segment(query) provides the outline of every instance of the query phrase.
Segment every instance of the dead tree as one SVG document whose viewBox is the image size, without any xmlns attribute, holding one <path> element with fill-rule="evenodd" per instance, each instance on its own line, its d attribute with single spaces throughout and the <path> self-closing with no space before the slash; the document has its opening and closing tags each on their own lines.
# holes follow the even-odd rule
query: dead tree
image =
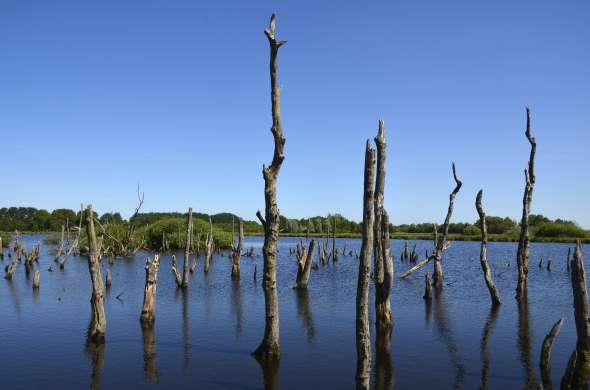
<svg viewBox="0 0 590 390">
<path fill-rule="evenodd" d="M 374 220 L 375 156 L 375 150 L 371 148 L 369 140 L 367 140 L 365 154 L 364 179 L 363 214 L 362 241 L 359 265 L 358 279 L 356 299 L 356 339 L 357 361 L 356 376 L 357 388 L 368 389 L 369 385 L 371 365 L 371 352 L 370 335 L 369 312 L 369 288 L 371 269 L 371 264 L 373 248 Z"/>
<path fill-rule="evenodd" d="M 404 248 L 402 256 L 403 260 L 409 260 L 408 243 L 407 241 L 404 241 Z"/>
<path fill-rule="evenodd" d="M 92 283 L 92 294 L 91 299 L 92 317 L 88 332 L 89 339 L 94 342 L 103 342 L 106 329 L 106 317 L 104 307 L 104 291 L 98 255 L 98 246 L 95 232 L 92 206 L 88 205 L 86 211 L 85 220 L 86 218 L 86 229 L 89 246 L 89 256 L 88 261 L 89 271 Z"/>
<path fill-rule="evenodd" d="M 243 248 L 244 236 L 243 222 L 240 217 L 239 224 L 239 235 L 238 242 L 237 246 L 233 245 L 233 241 L 232 244 L 231 252 L 232 258 L 232 266 L 231 277 L 236 279 L 240 279 L 240 259 Z M 233 240 L 233 235 L 232 238 Z"/>
<path fill-rule="evenodd" d="M 204 273 L 208 273 L 209 268 L 210 264 L 214 251 L 214 243 L 212 223 L 211 217 L 209 217 L 209 220 L 210 230 L 206 237 L 205 244 L 205 250 Z"/>
<path fill-rule="evenodd" d="M 300 289 L 306 289 L 309 281 L 310 273 L 313 262 L 314 253 L 315 249 L 315 240 L 311 240 L 309 244 L 309 249 L 306 251 L 304 250 L 301 257 L 299 258 L 297 263 L 298 267 L 296 281 L 293 288 Z"/>
<path fill-rule="evenodd" d="M 35 271 L 33 283 L 33 289 L 35 290 L 39 289 L 40 285 L 40 271 L 36 270 L 38 271 Z"/>
<path fill-rule="evenodd" d="M 491 300 L 493 305 L 497 305 L 501 304 L 499 293 L 497 288 L 494 283 L 492 274 L 487 259 L 487 246 L 488 238 L 487 231 L 486 216 L 482 204 L 483 191 L 481 189 L 476 196 L 476 208 L 479 215 L 479 222 L 481 234 L 480 264 L 484 275 L 485 282 L 490 294 Z"/>
<path fill-rule="evenodd" d="M 531 146 L 528 165 L 528 169 L 524 169 L 525 183 L 525 188 L 523 198 L 523 210 L 522 214 L 520 235 L 517 252 L 518 282 L 516 292 L 516 299 L 522 299 L 524 295 L 524 291 L 527 287 L 528 267 L 530 252 L 529 217 L 535 181 L 534 165 L 534 161 L 536 150 L 536 141 L 531 132 L 531 115 L 530 110 L 527 106 L 526 111 L 527 118 L 525 134 Z"/>
<path fill-rule="evenodd" d="M 64 247 L 64 237 L 65 229 L 64 225 L 62 225 L 61 230 L 60 240 L 60 244 L 56 252 L 56 254 L 54 258 L 54 260 L 56 263 L 59 259 L 63 251 Z"/>
<path fill-rule="evenodd" d="M 70 256 L 75 253 L 79 249 L 80 237 L 82 229 L 82 219 L 84 214 L 83 212 L 83 208 L 81 207 L 80 213 L 79 224 L 77 228 L 77 235 L 73 242 L 71 243 L 64 256 L 63 260 L 59 262 L 60 269 L 64 269 L 65 268 L 65 264 Z"/>
<path fill-rule="evenodd" d="M 108 269 L 107 270 L 105 281 L 105 286 L 107 289 L 111 287 L 112 282 L 111 271 L 112 270 Z"/>
<path fill-rule="evenodd" d="M 549 333 L 545 337 L 542 344 L 541 350 L 540 363 L 540 367 L 543 389 L 551 390 L 553 387 L 551 377 L 551 352 L 553 344 L 555 339 L 559 333 L 563 323 L 563 317 L 555 323 Z"/>
<path fill-rule="evenodd" d="M 15 256 L 9 265 L 5 267 L 5 274 L 4 278 L 8 280 L 12 280 L 13 275 L 18 265 L 18 261 L 19 261 L 17 256 Z"/>
<path fill-rule="evenodd" d="M 425 291 L 423 297 L 423 299 L 427 300 L 431 300 L 432 298 L 432 288 L 430 279 L 428 273 L 425 273 L 424 276 L 425 287 Z"/>
<path fill-rule="evenodd" d="M 336 217 L 333 217 L 333 221 L 332 238 L 332 261 L 334 262 L 338 261 L 338 250 L 336 247 Z"/>
<path fill-rule="evenodd" d="M 583 261 L 581 244 L 578 240 L 571 266 L 571 279 L 573 294 L 574 313 L 577 336 L 577 340 L 576 347 L 569 360 L 566 371 L 562 379 L 561 386 L 562 389 L 575 389 L 584 388 L 586 385 L 590 376 L 590 317 L 588 305 L 588 300 L 587 285 Z"/>
<path fill-rule="evenodd" d="M 453 162 L 452 167 L 453 177 L 455 181 L 456 185 L 449 197 L 449 205 L 446 217 L 442 229 L 442 237 L 437 241 L 433 256 L 434 256 L 434 263 L 433 284 L 438 288 L 442 288 L 443 278 L 442 265 L 441 263 L 443 250 L 447 239 L 450 221 L 453 211 L 455 198 L 461 187 L 462 183 L 457 176 L 455 165 Z"/>
<path fill-rule="evenodd" d="M 277 246 L 279 231 L 279 211 L 276 198 L 276 182 L 284 157 L 284 147 L 285 141 L 281 121 L 280 92 L 277 76 L 277 57 L 279 49 L 286 41 L 276 39 L 275 34 L 276 21 L 274 13 L 270 20 L 269 26 L 265 31 L 270 47 L 270 67 L 271 89 L 272 117 L 273 124 L 271 130 L 274 140 L 274 149 L 273 158 L 270 166 L 264 166 L 262 171 L 265 184 L 265 218 L 258 210 L 257 215 L 264 229 L 263 259 L 264 257 L 263 286 L 265 301 L 265 330 L 263 340 L 253 354 L 261 362 L 277 361 L 280 357 L 279 326 L 279 313 L 276 280 L 276 266 Z"/>
<path fill-rule="evenodd" d="M 160 260 L 160 255 L 155 253 L 153 261 L 146 259 L 145 271 L 146 275 L 144 294 L 143 307 L 141 313 L 140 320 L 143 325 L 147 325 L 153 323 L 155 319 L 157 279 Z"/>
<path fill-rule="evenodd" d="M 381 257 L 381 264 L 377 265 L 381 268 L 380 272 L 375 271 L 375 317 L 377 333 L 386 333 L 390 334 L 392 329 L 393 321 L 391 310 L 390 298 L 393 280 L 393 261 L 390 241 L 389 226 L 389 218 L 387 213 L 384 209 L 380 209 L 382 214 L 380 218 L 382 226 L 380 230 L 381 237 L 378 239 L 381 241 L 380 248 L 382 252 Z"/>
<path fill-rule="evenodd" d="M 172 272 L 175 277 L 175 280 L 178 288 L 179 286 L 179 289 L 182 285 L 182 279 L 178 270 L 177 262 L 176 260 L 176 256 L 174 255 L 172 255 Z"/>
<path fill-rule="evenodd" d="M 193 228 L 192 213 L 192 208 L 189 208 L 188 213 L 187 229 L 186 242 L 186 246 L 183 265 L 183 271 L 182 282 L 181 287 L 184 288 L 188 287 L 189 277 L 189 263 L 190 251 L 192 243 Z"/>
</svg>

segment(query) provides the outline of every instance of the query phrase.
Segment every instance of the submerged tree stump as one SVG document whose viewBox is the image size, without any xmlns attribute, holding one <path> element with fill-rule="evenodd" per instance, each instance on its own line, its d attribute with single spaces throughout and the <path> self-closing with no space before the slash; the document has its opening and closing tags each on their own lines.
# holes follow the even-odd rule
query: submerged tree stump
<svg viewBox="0 0 590 390">
<path fill-rule="evenodd" d="M 109 269 L 107 269 L 105 283 L 105 285 L 107 289 L 111 287 L 112 281 L 111 274 L 111 270 Z"/>
<path fill-rule="evenodd" d="M 371 148 L 369 140 L 367 140 L 365 154 L 364 179 L 363 214 L 362 239 L 359 267 L 356 300 L 356 339 L 357 361 L 356 374 L 357 388 L 365 389 L 369 389 L 371 365 L 371 350 L 370 335 L 369 312 L 369 287 L 371 271 L 371 262 L 373 253 L 374 213 L 375 155 L 375 150 Z"/>
<path fill-rule="evenodd" d="M 35 271 L 33 283 L 33 289 L 35 290 L 39 289 L 40 285 L 40 277 L 41 275 L 39 270 Z"/>
<path fill-rule="evenodd" d="M 211 217 L 209 217 L 209 220 L 210 230 L 206 237 L 205 244 L 205 249 L 204 272 L 208 274 L 208 272 L 214 251 L 214 243 L 212 223 Z"/>
<path fill-rule="evenodd" d="M 192 244 L 193 229 L 192 212 L 192 208 L 188 208 L 186 243 L 186 247 L 184 256 L 183 269 L 182 281 L 181 286 L 183 288 L 188 288 L 189 276 L 190 270 L 189 272 L 190 251 Z"/>
<path fill-rule="evenodd" d="M 588 305 L 588 298 L 587 285 L 583 261 L 581 244 L 578 240 L 571 266 L 571 280 L 573 293 L 574 313 L 577 336 L 577 340 L 576 347 L 571 356 L 565 373 L 562 379 L 561 386 L 562 389 L 578 389 L 586 386 L 590 377 L 590 317 Z"/>
<path fill-rule="evenodd" d="M 301 256 L 298 260 L 298 270 L 295 283 L 293 288 L 300 289 L 306 289 L 308 285 L 309 279 L 315 251 L 315 241 L 311 240 L 308 251 L 304 250 Z"/>
<path fill-rule="evenodd" d="M 86 225 L 86 230 L 88 239 L 89 249 L 88 266 L 92 284 L 92 291 L 91 300 L 92 316 L 88 332 L 89 339 L 94 342 L 103 342 L 106 330 L 106 316 L 104 308 L 104 290 L 98 254 L 98 246 L 95 232 L 92 206 L 88 204 L 85 215 Z"/>
<path fill-rule="evenodd" d="M 182 279 L 178 270 L 177 262 L 176 260 L 176 256 L 174 255 L 172 255 L 172 272 L 175 277 L 175 280 L 178 288 L 179 286 L 179 289 L 182 285 Z"/>
<path fill-rule="evenodd" d="M 501 302 L 498 290 L 493 280 L 493 277 L 487 259 L 487 246 L 488 240 L 486 219 L 486 215 L 483 209 L 482 202 L 483 192 L 481 189 L 476 196 L 476 207 L 479 217 L 479 221 L 481 237 L 480 264 L 483 272 L 486 285 L 489 291 L 491 300 L 493 305 L 499 305 Z"/>
<path fill-rule="evenodd" d="M 243 248 L 244 236 L 243 221 L 240 217 L 239 224 L 239 235 L 237 247 L 232 244 L 231 256 L 232 258 L 232 266 L 231 277 L 236 279 L 240 279 L 240 261 L 241 255 Z"/>
<path fill-rule="evenodd" d="M 516 292 L 516 299 L 521 300 L 524 296 L 524 291 L 527 287 L 528 270 L 530 253 L 529 217 L 535 181 L 534 164 L 536 149 L 536 141 L 531 132 L 531 112 L 527 106 L 526 111 L 527 118 L 525 134 L 531 146 L 528 165 L 528 169 L 524 169 L 525 183 L 525 188 L 523 198 L 523 206 L 520 235 L 517 252 L 518 282 Z"/>
<path fill-rule="evenodd" d="M 54 259 L 55 262 L 58 262 L 59 258 L 60 258 L 64 248 L 64 237 L 65 229 L 64 225 L 62 225 L 61 230 L 60 240 L 60 244 L 56 252 Z"/>
<path fill-rule="evenodd" d="M 554 340 L 559 333 L 563 323 L 563 317 L 555 323 L 549 333 L 545 337 L 542 344 L 541 350 L 540 363 L 540 367 L 543 389 L 550 390 L 553 388 L 551 377 L 551 352 Z"/>
<path fill-rule="evenodd" d="M 423 299 L 427 300 L 431 300 L 432 298 L 432 290 L 430 278 L 428 273 L 425 273 L 424 276 L 425 291 L 423 297 Z"/>
<path fill-rule="evenodd" d="M 145 269 L 146 275 L 143 304 L 140 318 L 141 324 L 148 324 L 153 323 L 155 319 L 156 302 L 157 277 L 159 268 L 160 260 L 159 254 L 155 254 L 153 261 L 146 259 Z"/>
</svg>

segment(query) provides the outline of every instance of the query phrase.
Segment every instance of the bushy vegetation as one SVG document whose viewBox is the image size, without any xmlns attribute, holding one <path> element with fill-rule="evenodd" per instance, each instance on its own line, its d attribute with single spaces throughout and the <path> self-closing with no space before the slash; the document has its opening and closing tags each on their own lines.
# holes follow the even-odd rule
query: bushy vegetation
<svg viewBox="0 0 590 390">
<path fill-rule="evenodd" d="M 165 238 L 170 249 L 182 249 L 186 247 L 186 239 L 187 219 L 180 217 L 172 217 L 159 220 L 152 224 L 141 227 L 135 233 L 135 240 L 145 240 L 146 246 L 153 249 L 162 248 L 163 240 Z M 198 241 L 201 248 L 203 247 L 206 235 L 209 231 L 209 223 L 201 219 L 193 219 L 193 240 L 195 249 Z M 231 246 L 232 237 L 231 232 L 225 231 L 215 225 L 213 227 L 213 234 L 215 246 L 221 248 L 225 248 Z"/>
</svg>

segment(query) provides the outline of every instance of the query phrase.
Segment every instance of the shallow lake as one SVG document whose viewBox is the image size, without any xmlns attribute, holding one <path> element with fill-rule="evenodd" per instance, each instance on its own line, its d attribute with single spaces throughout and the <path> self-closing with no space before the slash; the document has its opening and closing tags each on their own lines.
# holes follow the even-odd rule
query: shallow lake
<svg viewBox="0 0 590 390">
<path fill-rule="evenodd" d="M 230 279 L 231 263 L 227 253 L 216 254 L 208 274 L 204 274 L 201 256 L 187 292 L 177 289 L 171 271 L 171 253 L 162 257 L 158 281 L 156 322 L 153 332 L 143 332 L 139 322 L 145 278 L 144 264 L 148 253 L 140 253 L 132 259 L 118 259 L 112 264 L 102 260 L 103 278 L 108 267 L 112 273 L 112 286 L 106 293 L 107 332 L 105 346 L 90 349 L 86 345 L 86 331 L 90 318 L 90 281 L 86 257 L 72 257 L 62 272 L 53 261 L 53 246 L 42 244 L 42 258 L 36 266 L 41 272 L 40 291 L 32 290 L 32 273 L 28 276 L 20 263 L 12 281 L 0 279 L 0 375 L 2 388 L 40 388 L 75 389 L 89 387 L 109 389 L 143 387 L 163 388 L 258 389 L 265 386 L 262 370 L 250 354 L 261 340 L 264 329 L 264 301 L 261 283 L 262 267 L 262 237 L 246 237 L 245 247 L 255 247 L 256 257 L 242 257 L 241 279 L 237 284 Z M 541 343 L 553 324 L 562 316 L 565 322 L 553 348 L 553 382 L 558 385 L 576 340 L 570 280 L 566 268 L 567 244 L 532 244 L 527 306 L 519 308 L 514 298 L 517 272 L 515 265 L 516 243 L 489 243 L 489 260 L 504 303 L 497 312 L 490 311 L 490 301 L 479 263 L 479 242 L 453 242 L 443 258 L 445 290 L 428 305 L 423 300 L 423 269 L 406 280 L 399 280 L 398 275 L 409 267 L 408 262 L 399 262 L 403 241 L 393 240 L 395 276 L 392 298 L 394 325 L 390 356 L 373 357 L 373 382 L 377 388 L 478 388 L 483 382 L 490 388 L 526 388 L 540 383 L 539 360 Z M 278 389 L 319 388 L 354 389 L 356 360 L 355 343 L 355 302 L 358 262 L 355 256 L 340 256 L 339 261 L 312 271 L 308 293 L 297 293 L 292 287 L 296 274 L 296 260 L 288 251 L 298 240 L 294 238 L 280 238 L 277 270 L 282 356 L 278 370 L 274 374 Z M 360 251 L 360 239 L 338 239 L 337 247 Z M 41 235 L 22 236 L 27 249 L 44 240 Z M 416 241 L 419 257 L 432 248 L 430 241 Z M 553 260 L 551 272 L 545 268 L 549 257 Z M 253 278 L 255 263 L 258 269 L 257 282 Z M 183 253 L 177 253 L 178 262 L 182 265 Z M 374 317 L 371 294 L 371 324 Z M 6 255 L 2 267 L 10 262 Z M 432 273 L 430 263 L 424 270 Z M 537 266 L 543 257 L 543 269 Z M 590 253 L 586 244 L 583 252 Z"/>
</svg>

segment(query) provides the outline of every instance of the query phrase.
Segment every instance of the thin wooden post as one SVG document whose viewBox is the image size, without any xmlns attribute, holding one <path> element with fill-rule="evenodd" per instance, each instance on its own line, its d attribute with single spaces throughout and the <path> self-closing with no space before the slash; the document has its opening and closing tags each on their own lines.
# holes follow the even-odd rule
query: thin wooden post
<svg viewBox="0 0 590 390">
<path fill-rule="evenodd" d="M 240 279 L 240 259 L 243 248 L 244 236 L 243 221 L 240 217 L 239 222 L 239 235 L 238 242 L 237 246 L 233 245 L 233 235 L 232 238 L 232 249 L 231 253 L 232 257 L 232 266 L 231 277 L 236 279 Z"/>
<path fill-rule="evenodd" d="M 482 204 L 483 190 L 480 190 L 476 197 L 476 208 L 479 215 L 479 221 L 481 237 L 480 264 L 483 272 L 486 285 L 489 291 L 491 300 L 493 305 L 499 305 L 501 302 L 498 290 L 494 283 L 492 274 L 487 259 L 487 245 L 488 241 L 486 217 Z"/>
<path fill-rule="evenodd" d="M 91 304 L 92 312 L 92 317 L 88 332 L 88 336 L 90 340 L 97 343 L 104 342 L 104 338 L 106 330 L 106 316 L 104 308 L 104 290 L 98 254 L 98 246 L 95 232 L 92 206 L 88 205 L 86 211 L 85 220 L 86 218 L 86 229 L 89 246 L 89 254 L 88 263 L 92 286 Z"/>
<path fill-rule="evenodd" d="M 193 229 L 192 212 L 192 208 L 188 208 L 187 226 L 186 245 L 184 257 L 182 283 L 181 287 L 184 288 L 188 287 L 190 268 L 189 264 L 190 260 L 190 251 L 192 243 Z"/>
</svg>

